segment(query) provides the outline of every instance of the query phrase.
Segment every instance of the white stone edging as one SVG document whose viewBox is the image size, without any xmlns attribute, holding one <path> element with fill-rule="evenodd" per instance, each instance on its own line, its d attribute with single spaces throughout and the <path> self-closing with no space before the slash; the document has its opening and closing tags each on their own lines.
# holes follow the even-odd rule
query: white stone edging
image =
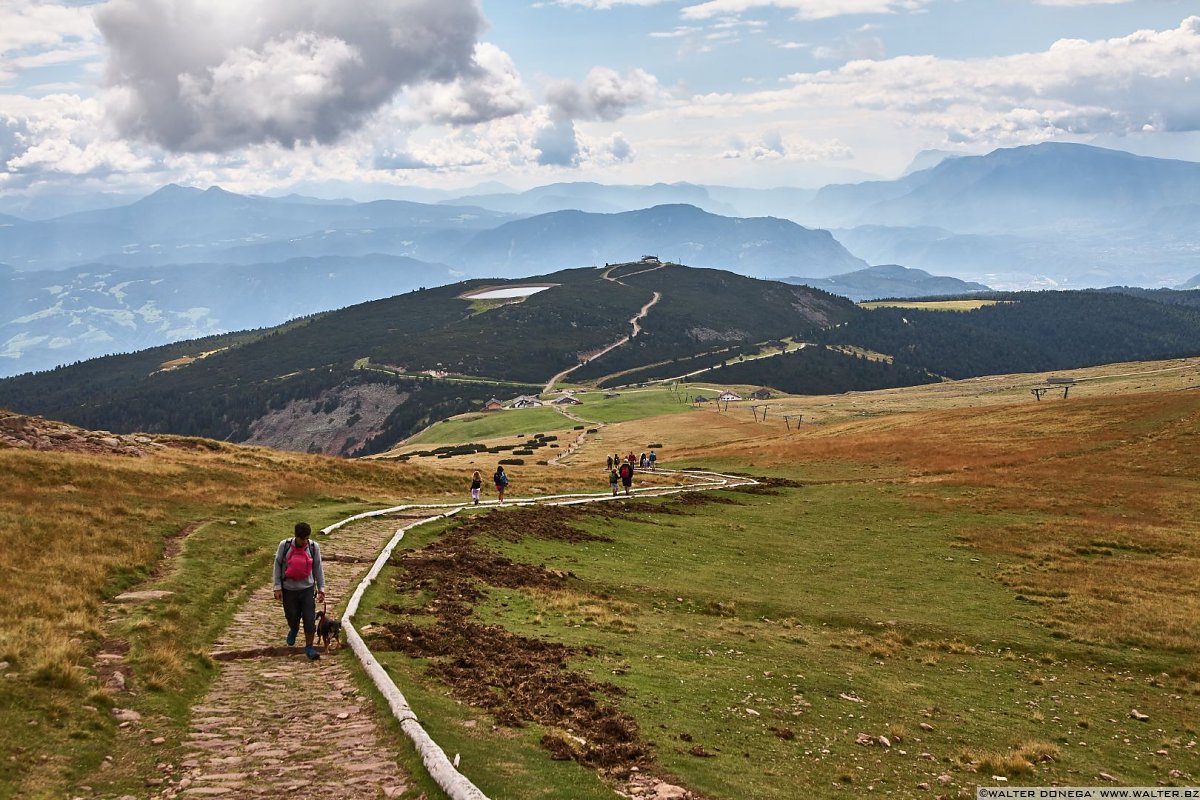
<svg viewBox="0 0 1200 800">
<path fill-rule="evenodd" d="M 353 624 L 352 619 L 367 589 L 376 579 L 407 532 L 415 527 L 452 516 L 467 508 L 478 507 L 461 503 L 446 504 L 408 504 L 353 515 L 322 529 L 320 533 L 328 535 L 352 521 L 414 509 L 445 510 L 400 528 L 385 546 L 352 595 L 343 614 L 342 621 L 348 643 L 377 688 L 384 697 L 405 734 L 410 738 L 430 775 L 452 800 L 488 800 L 487 796 L 456 768 L 444 751 L 427 733 L 397 685 L 371 652 Z M 642 496 L 657 496 L 757 484 L 757 480 L 707 471 L 683 471 L 661 470 L 661 472 L 705 479 L 706 483 L 668 487 L 644 487 Z M 622 494 L 570 493 L 514 500 L 506 505 L 492 500 L 480 505 L 494 508 L 509 505 L 527 506 L 557 500 L 553 505 L 568 505 L 617 500 L 627 496 Z"/>
</svg>

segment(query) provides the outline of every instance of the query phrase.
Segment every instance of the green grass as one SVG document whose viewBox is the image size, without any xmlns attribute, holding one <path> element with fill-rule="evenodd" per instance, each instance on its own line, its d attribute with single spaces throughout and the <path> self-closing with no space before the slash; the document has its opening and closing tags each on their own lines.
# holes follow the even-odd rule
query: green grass
<svg viewBox="0 0 1200 800">
<path fill-rule="evenodd" d="M 1017 520 L 1010 515 L 935 512 L 896 485 L 850 484 L 807 487 L 773 496 L 730 494 L 739 504 L 690 508 L 686 516 L 653 514 L 640 521 L 593 519 L 581 526 L 614 541 L 573 543 L 535 539 L 492 545 L 517 560 L 575 574 L 568 591 L 581 597 L 578 610 L 535 591 L 491 588 L 474 613 L 483 621 L 501 623 L 516 633 L 596 648 L 594 657 L 579 657 L 575 666 L 626 690 L 621 706 L 639 720 L 643 736 L 655 743 L 659 766 L 708 798 L 846 797 L 873 791 L 915 797 L 917 784 L 951 774 L 950 792 L 993 781 L 970 768 L 972 760 L 988 770 L 1026 742 L 1060 749 L 1056 758 L 1010 775 L 1015 785 L 1093 784 L 1104 770 L 1128 785 L 1154 785 L 1172 767 L 1147 755 L 1172 740 L 1173 766 L 1196 765 L 1196 754 L 1181 747 L 1195 735 L 1196 686 L 1160 675 L 1186 668 L 1186 658 L 1064 640 L 997 578 L 1010 563 L 967 549 L 955 535 L 964 528 L 1001 530 Z M 461 725 L 473 713 L 448 701 L 413 660 L 388 654 L 395 673 L 420 681 L 429 713 L 451 715 L 439 723 L 466 761 L 481 762 L 473 778 L 497 787 L 518 774 L 529 796 L 588 796 L 576 788 L 575 778 L 534 747 L 537 731 L 498 738 Z M 625 610 L 619 618 L 583 609 L 598 598 Z M 892 738 L 891 748 L 855 744 L 857 733 Z M 1153 728 L 1128 719 L 1134 707 L 1152 715 Z M 523 765 L 519 774 L 491 769 L 494 762 Z M 700 758 L 689 751 L 698 745 L 716 757 Z"/>
<path fill-rule="evenodd" d="M 679 403 L 675 394 L 663 388 L 629 390 L 618 392 L 619 398 L 604 399 L 604 392 L 588 392 L 575 395 L 584 403 L 570 408 L 574 415 L 592 422 L 614 423 L 670 414 L 687 413 L 693 410 L 690 405 Z"/>
<path fill-rule="evenodd" d="M 527 409 L 517 409 L 477 414 L 463 415 L 434 425 L 409 442 L 405 447 L 413 445 L 467 443 L 480 440 L 532 434 L 542 432 L 569 430 L 576 424 L 553 409 L 545 407 Z"/>
</svg>

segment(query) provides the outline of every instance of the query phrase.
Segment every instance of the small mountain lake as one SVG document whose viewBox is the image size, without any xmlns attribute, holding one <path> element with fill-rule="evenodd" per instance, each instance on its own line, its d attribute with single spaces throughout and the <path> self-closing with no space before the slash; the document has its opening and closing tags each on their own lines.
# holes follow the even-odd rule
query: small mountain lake
<svg viewBox="0 0 1200 800">
<path fill-rule="evenodd" d="M 469 294 L 463 295 L 465 299 L 476 300 L 507 299 L 528 296 L 550 288 L 554 285 L 544 284 L 538 285 L 509 286 L 493 289 L 489 289 Z"/>
</svg>

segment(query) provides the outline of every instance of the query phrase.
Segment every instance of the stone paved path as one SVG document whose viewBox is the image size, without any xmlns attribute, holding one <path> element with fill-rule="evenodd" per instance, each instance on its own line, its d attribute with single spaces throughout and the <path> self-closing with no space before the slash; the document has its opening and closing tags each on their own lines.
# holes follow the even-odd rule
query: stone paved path
<svg viewBox="0 0 1200 800">
<path fill-rule="evenodd" d="M 345 647 L 314 662 L 307 661 L 300 647 L 288 654 L 220 661 L 220 674 L 207 696 L 192 711 L 192 722 L 181 765 L 187 772 L 178 785 L 162 793 L 161 797 L 288 798 L 292 800 L 364 800 L 399 796 L 408 786 L 408 778 L 389 754 L 393 747 L 382 734 L 382 723 L 369 699 L 361 695 L 350 677 L 350 649 Z M 269 581 L 264 581 L 216 644 L 216 654 L 272 648 L 281 653 L 286 631 L 282 610 L 274 601 Z M 372 559 L 399 527 L 414 520 L 402 518 L 374 518 L 342 528 L 329 537 L 317 535 L 324 556 Z M 338 560 L 324 563 L 329 603 L 345 599 L 370 565 Z"/>
</svg>

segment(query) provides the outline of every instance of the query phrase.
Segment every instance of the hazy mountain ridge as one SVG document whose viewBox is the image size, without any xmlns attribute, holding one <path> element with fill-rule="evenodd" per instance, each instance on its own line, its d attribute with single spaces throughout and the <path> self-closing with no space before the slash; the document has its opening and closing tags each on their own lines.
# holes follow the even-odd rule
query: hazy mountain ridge
<svg viewBox="0 0 1200 800">
<path fill-rule="evenodd" d="M 1200 194 L 1200 163 L 1137 156 L 1129 153 L 1076 144 L 1047 143 L 993 151 L 987 155 L 945 159 L 935 166 L 892 181 L 828 186 L 818 191 L 813 204 L 817 215 L 841 216 L 840 222 L 917 226 L 936 225 L 964 233 L 995 233 L 1016 230 L 1059 229 L 1063 223 L 1076 225 L 1119 224 L 1143 219 L 1160 207 L 1190 203 Z"/>
<path fill-rule="evenodd" d="M 822 276 L 863 267 L 867 264 L 847 251 L 828 231 L 808 229 L 788 220 L 767 217 L 743 219 L 718 216 L 689 205 L 668 205 L 617 214 L 593 214 L 577 211 L 561 211 L 514 221 L 476 235 L 455 253 L 453 260 L 471 274 L 496 274 L 509 277 L 554 267 L 617 263 L 648 254 L 694 266 L 721 269 L 762 278 L 777 278 L 803 271 Z"/>
<path fill-rule="evenodd" d="M 949 295 L 960 295 L 973 292 L 991 292 L 991 288 L 983 284 L 964 281 L 952 277 L 932 275 L 922 270 L 906 268 L 898 265 L 880 265 L 848 273 L 822 278 L 788 277 L 786 281 L 794 284 L 805 285 L 849 298 L 857 302 L 882 298 L 924 298 Z"/>
<path fill-rule="evenodd" d="M 378 229 L 399 229 L 407 232 L 490 227 L 510 218 L 506 215 L 475 208 L 387 200 L 347 204 L 341 201 L 300 202 L 235 194 L 216 187 L 205 190 L 169 185 L 129 205 L 74 213 L 41 222 L 27 222 L 0 228 L 0 252 L 5 262 L 19 269 L 56 269 L 96 262 L 119 267 L 220 261 L 224 250 L 242 245 L 282 240 L 333 230 L 372 232 Z"/>
<path fill-rule="evenodd" d="M 1151 158 L 1086 145 L 1045 143 L 944 160 L 935 166 L 895 180 L 823 187 L 807 210 L 807 222 L 839 229 L 839 239 L 857 254 L 875 262 L 894 262 L 1012 288 L 1032 286 L 1101 286 L 1119 283 L 1174 286 L 1196 271 L 1200 241 L 1192 210 L 1200 193 L 1200 163 Z"/>
</svg>

